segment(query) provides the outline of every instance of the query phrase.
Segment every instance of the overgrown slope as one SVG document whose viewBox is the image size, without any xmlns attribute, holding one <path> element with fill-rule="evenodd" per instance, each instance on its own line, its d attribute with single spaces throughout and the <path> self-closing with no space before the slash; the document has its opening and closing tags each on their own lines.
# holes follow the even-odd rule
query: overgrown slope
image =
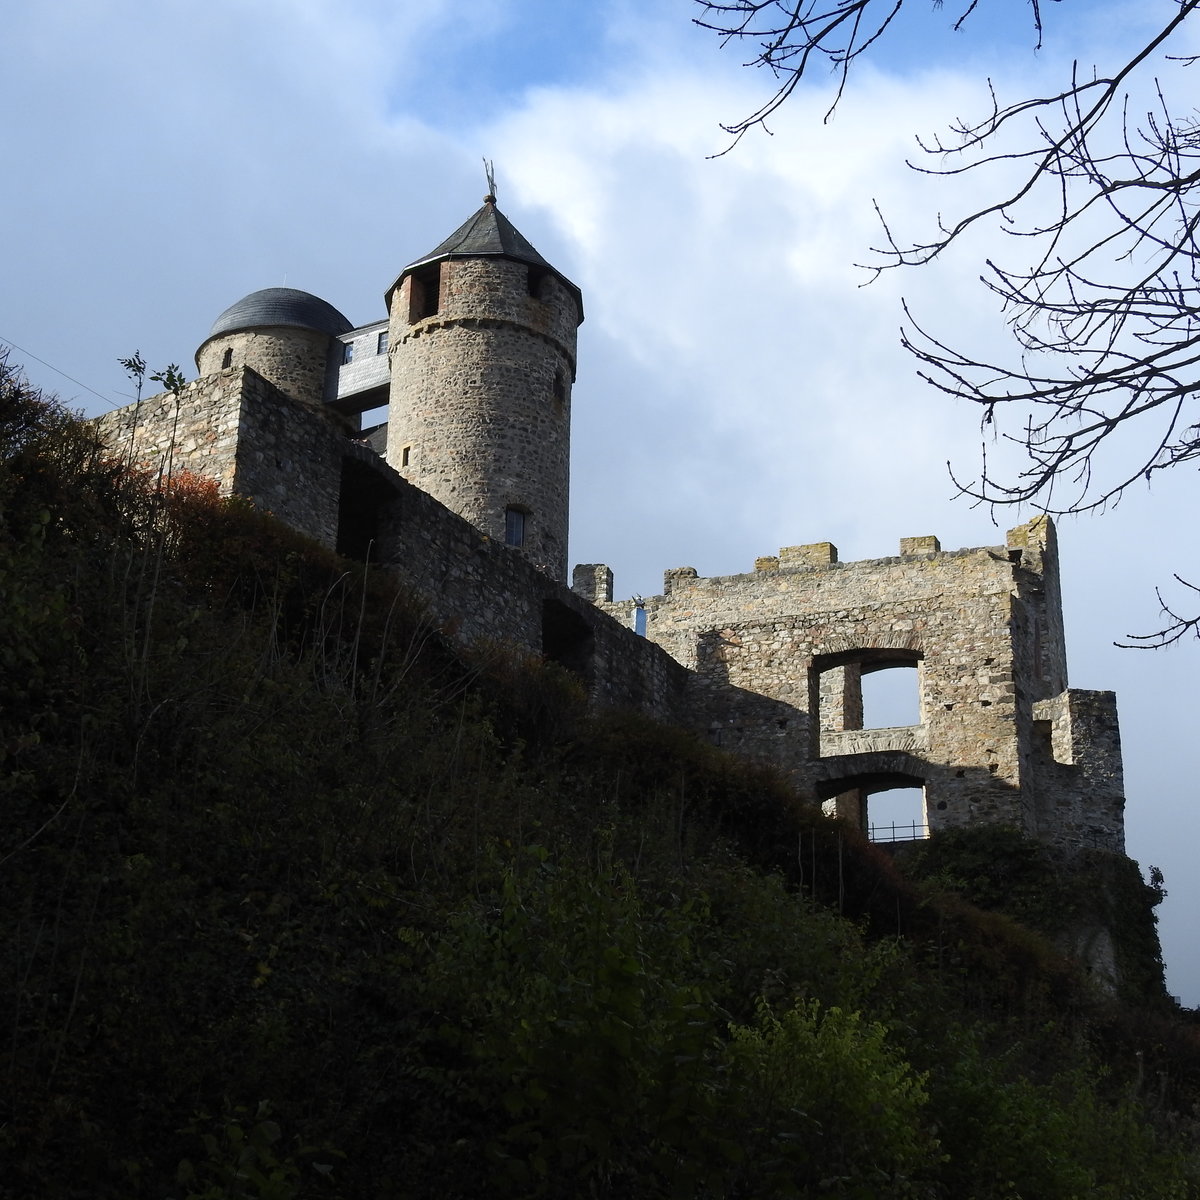
<svg viewBox="0 0 1200 1200">
<path fill-rule="evenodd" d="M 1099 998 L 1042 937 L 1008 918 L 906 883 L 889 860 L 852 833 L 797 805 L 780 781 L 634 715 L 589 715 L 570 676 L 494 647 L 460 652 L 383 575 L 366 575 L 195 479 L 149 480 L 105 456 L 80 424 L 0 369 L 0 968 L 5 973 L 0 1192 L 17 1197 L 801 1197 L 928 1198 L 1188 1197 L 1199 1194 L 1190 1114 L 1200 1080 L 1194 1034 L 1159 998 L 1150 963 L 1136 1009 Z"/>
</svg>

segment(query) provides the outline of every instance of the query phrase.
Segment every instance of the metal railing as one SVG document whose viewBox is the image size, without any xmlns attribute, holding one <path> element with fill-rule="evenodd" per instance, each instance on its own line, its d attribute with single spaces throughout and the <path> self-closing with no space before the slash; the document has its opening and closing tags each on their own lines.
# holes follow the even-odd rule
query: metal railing
<svg viewBox="0 0 1200 1200">
<path fill-rule="evenodd" d="M 929 835 L 928 825 L 923 822 L 914 822 L 910 824 L 880 824 L 870 823 L 868 831 L 869 841 L 883 843 L 908 841 L 926 839 Z"/>
</svg>

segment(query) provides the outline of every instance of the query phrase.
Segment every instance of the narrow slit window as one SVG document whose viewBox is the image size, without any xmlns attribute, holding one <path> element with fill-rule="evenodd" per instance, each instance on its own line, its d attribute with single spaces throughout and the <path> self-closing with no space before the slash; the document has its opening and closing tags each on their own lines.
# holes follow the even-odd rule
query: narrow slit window
<svg viewBox="0 0 1200 1200">
<path fill-rule="evenodd" d="M 401 451 L 401 468 L 408 467 L 410 463 L 412 446 L 410 445 L 405 445 Z"/>
<path fill-rule="evenodd" d="M 226 348 L 223 354 L 221 362 L 221 369 L 228 369 L 232 364 L 232 348 Z"/>
</svg>

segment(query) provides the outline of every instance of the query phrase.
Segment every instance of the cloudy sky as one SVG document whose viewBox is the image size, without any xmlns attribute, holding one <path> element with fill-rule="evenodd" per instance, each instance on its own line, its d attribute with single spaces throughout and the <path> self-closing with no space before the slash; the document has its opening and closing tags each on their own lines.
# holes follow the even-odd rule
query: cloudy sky
<svg viewBox="0 0 1200 1200">
<path fill-rule="evenodd" d="M 798 94 L 765 134 L 751 134 L 730 154 L 718 124 L 745 116 L 769 95 L 769 80 L 740 66 L 749 53 L 693 26 L 688 0 L 104 0 L 17 5 L 6 15 L 0 90 L 5 166 L 0 211 L 6 242 L 0 274 L 0 336 L 34 381 L 93 414 L 128 402 L 130 388 L 116 361 L 138 348 L 153 368 L 175 361 L 194 373 L 193 355 L 216 315 L 248 291 L 284 284 L 320 294 L 358 325 L 383 317 L 383 289 L 477 208 L 485 188 L 481 158 L 495 160 L 500 206 L 540 251 L 583 289 L 586 307 L 574 404 L 572 560 L 611 564 L 619 596 L 660 592 L 663 569 L 688 564 L 706 575 L 742 572 L 783 545 L 832 540 L 843 561 L 896 554 L 900 537 L 936 533 L 945 548 L 996 543 L 1030 513 L 989 513 L 954 497 L 947 460 L 969 478 L 978 465 L 977 416 L 920 383 L 898 340 L 903 295 L 929 326 L 979 348 L 1004 346 L 1004 325 L 976 278 L 1001 235 L 985 230 L 938 270 L 888 275 L 868 288 L 856 267 L 880 238 L 873 198 L 896 227 L 918 235 L 973 196 L 905 169 L 915 138 L 986 107 L 985 77 L 1016 97 L 1060 78 L 1071 55 L 1107 62 L 1171 7 L 1169 0 L 1074 0 L 1045 7 L 1047 44 L 1035 55 L 1026 4 L 995 2 L 956 36 L 953 0 L 938 14 L 915 0 L 912 19 L 857 78 L 831 122 L 826 79 Z M 1114 512 L 1060 523 L 1072 686 L 1118 690 L 1125 748 L 1129 853 L 1164 870 L 1170 897 L 1160 911 L 1170 990 L 1200 1005 L 1200 954 L 1190 928 L 1200 901 L 1200 820 L 1193 680 L 1200 658 L 1195 642 L 1157 653 L 1116 650 L 1113 640 L 1156 627 L 1155 586 L 1198 570 L 1194 474 L 1188 470 L 1129 496 Z"/>
</svg>

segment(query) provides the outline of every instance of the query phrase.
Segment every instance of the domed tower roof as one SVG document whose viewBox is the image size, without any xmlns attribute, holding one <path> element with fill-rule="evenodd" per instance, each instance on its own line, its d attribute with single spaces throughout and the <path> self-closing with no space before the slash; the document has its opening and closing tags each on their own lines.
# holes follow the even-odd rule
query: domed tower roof
<svg viewBox="0 0 1200 1200">
<path fill-rule="evenodd" d="M 482 207 L 447 238 L 431 251 L 406 266 L 384 297 L 390 308 L 392 292 L 408 274 L 421 267 L 434 262 L 456 258 L 501 257 L 543 268 L 555 275 L 574 296 L 579 312 L 579 321 L 583 319 L 582 295 L 580 289 L 549 263 L 497 208 L 494 196 L 488 194 Z"/>
<path fill-rule="evenodd" d="M 327 302 L 308 292 L 286 287 L 272 287 L 253 292 L 233 304 L 218 316 L 210 331 L 209 338 L 240 330 L 261 327 L 297 327 L 336 336 L 347 332 L 354 327 L 347 318 Z"/>
</svg>

